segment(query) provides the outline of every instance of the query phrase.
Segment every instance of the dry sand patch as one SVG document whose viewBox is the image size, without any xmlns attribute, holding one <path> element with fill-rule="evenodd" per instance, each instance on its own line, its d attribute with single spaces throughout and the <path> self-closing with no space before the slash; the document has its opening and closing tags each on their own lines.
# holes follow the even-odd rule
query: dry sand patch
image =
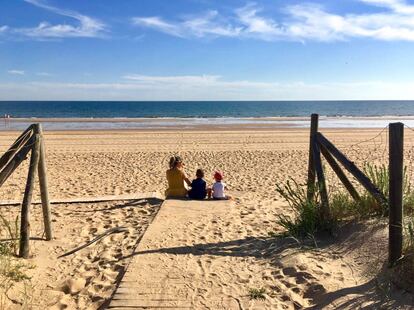
<svg viewBox="0 0 414 310">
<path fill-rule="evenodd" d="M 87 203 L 52 205 L 53 230 L 55 235 L 53 241 L 32 240 L 30 244 L 31 248 L 31 258 L 24 262 L 35 268 L 27 270 L 32 279 L 28 288 L 28 303 L 34 309 L 43 309 L 49 307 L 53 309 L 97 309 L 110 298 L 129 261 L 128 257 L 133 251 L 140 237 L 146 229 L 158 210 L 161 201 L 143 199 L 138 201 L 120 201 L 101 203 Z M 69 256 L 59 258 L 57 257 L 87 242 L 110 228 L 121 226 L 127 228 L 125 232 L 110 235 L 83 249 Z M 42 237 L 41 210 L 39 205 L 32 206 L 31 227 L 33 237 Z M 4 215 L 11 219 L 15 217 L 19 208 L 10 206 L 6 212 L 5 207 L 1 207 Z M 17 286 L 10 295 L 18 302 L 22 302 L 21 286 Z M 21 306 L 17 303 L 9 309 L 20 309 Z"/>
</svg>

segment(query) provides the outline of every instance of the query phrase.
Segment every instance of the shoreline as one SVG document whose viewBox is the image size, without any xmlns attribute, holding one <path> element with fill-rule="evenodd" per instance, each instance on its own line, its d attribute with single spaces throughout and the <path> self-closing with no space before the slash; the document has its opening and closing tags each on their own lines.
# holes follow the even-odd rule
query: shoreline
<svg viewBox="0 0 414 310">
<path fill-rule="evenodd" d="M 239 118 L 231 117 L 209 118 L 174 118 L 171 117 L 167 118 L 13 118 L 0 121 L 0 132 L 21 131 L 33 123 L 41 123 L 46 131 L 114 131 L 118 130 L 123 131 L 129 130 L 136 131 L 172 131 L 181 130 L 185 131 L 222 130 L 226 131 L 231 130 L 268 130 L 291 129 L 304 129 L 309 128 L 310 122 L 310 117 L 261 117 Z M 396 122 L 402 122 L 410 127 L 414 127 L 414 116 L 402 116 L 358 117 L 348 116 L 334 117 L 320 116 L 319 121 L 319 127 L 327 129 L 350 129 L 354 128 L 361 129 L 378 129 L 386 127 L 389 123 Z"/>
<path fill-rule="evenodd" d="M 224 120 L 228 119 L 233 120 L 246 120 L 279 121 L 303 121 L 310 120 L 310 116 L 302 117 L 304 116 L 279 116 L 247 117 L 237 117 L 223 116 L 221 117 L 95 117 L 40 117 L 16 117 L 10 118 L 10 122 L 26 122 L 31 121 L 54 122 L 106 122 L 110 121 L 117 122 L 140 122 L 138 121 L 149 122 L 159 120 L 165 121 L 184 120 Z M 318 115 L 320 119 L 339 119 L 362 120 L 383 120 L 387 119 L 400 120 L 406 119 L 410 120 L 414 120 L 414 115 L 393 115 L 371 116 L 350 116 L 346 115 L 340 116 Z"/>
</svg>

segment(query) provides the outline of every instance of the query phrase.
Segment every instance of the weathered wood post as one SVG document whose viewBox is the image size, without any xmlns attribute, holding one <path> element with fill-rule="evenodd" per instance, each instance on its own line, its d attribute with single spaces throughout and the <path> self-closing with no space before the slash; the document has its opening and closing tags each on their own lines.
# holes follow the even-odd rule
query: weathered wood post
<svg viewBox="0 0 414 310">
<path fill-rule="evenodd" d="M 321 146 L 320 147 L 321 152 L 335 173 L 341 181 L 352 197 L 355 201 L 359 201 L 360 197 L 358 193 L 355 188 L 349 180 L 341 168 L 337 163 L 331 154 L 327 151 L 325 147 Z"/>
<path fill-rule="evenodd" d="M 9 161 L 21 148 L 31 137 L 31 132 L 33 128 L 33 125 L 30 125 L 15 141 L 5 153 L 1 156 L 0 161 L 0 170 L 4 169 L 3 168 Z"/>
<path fill-rule="evenodd" d="M 46 167 L 45 154 L 45 150 L 44 141 L 41 124 L 34 124 L 34 133 L 39 135 L 39 143 L 40 147 L 39 154 L 39 158 L 38 171 L 40 187 L 42 207 L 44 224 L 46 240 L 51 240 L 53 237 L 51 221 L 50 203 L 49 199 L 48 188 L 48 184 Z"/>
<path fill-rule="evenodd" d="M 324 148 L 346 168 L 348 172 L 350 172 L 358 181 L 376 200 L 380 204 L 387 204 L 388 202 L 385 196 L 357 166 L 351 161 L 340 151 L 326 138 L 319 131 L 317 134 L 317 139 L 320 145 Z"/>
<path fill-rule="evenodd" d="M 307 197 L 308 201 L 309 201 L 313 200 L 315 193 L 315 180 L 316 174 L 314 160 L 314 146 L 316 142 L 316 134 L 318 130 L 318 121 L 319 115 L 317 114 L 312 114 L 311 117 L 310 135 L 309 150 L 308 170 L 307 189 Z"/>
<path fill-rule="evenodd" d="M 39 148 L 40 150 L 39 135 L 35 134 L 34 145 L 32 146 L 32 150 L 29 169 L 23 201 L 22 205 L 21 216 L 20 242 L 19 256 L 25 258 L 29 257 L 29 248 L 30 228 L 30 224 L 29 220 L 30 214 L 30 208 L 32 197 L 35 179 L 37 173 L 39 158 Z"/>
<path fill-rule="evenodd" d="M 316 139 L 314 139 L 313 152 L 314 165 L 316 172 L 318 183 L 318 187 L 321 200 L 321 212 L 320 214 L 321 218 L 325 220 L 329 218 L 330 214 L 329 209 L 329 202 L 326 183 L 321 158 L 320 146 L 318 144 Z"/>
<path fill-rule="evenodd" d="M 404 130 L 404 123 L 391 123 L 389 126 L 389 201 L 389 265 L 393 266 L 402 255 L 403 235 L 403 160 Z"/>
</svg>

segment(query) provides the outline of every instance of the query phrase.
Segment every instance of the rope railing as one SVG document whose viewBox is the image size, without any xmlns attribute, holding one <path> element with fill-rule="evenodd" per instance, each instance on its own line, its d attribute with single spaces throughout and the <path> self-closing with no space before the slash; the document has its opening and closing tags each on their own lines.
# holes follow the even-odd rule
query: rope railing
<svg viewBox="0 0 414 310">
<path fill-rule="evenodd" d="M 402 256 L 403 232 L 403 198 L 404 176 L 404 124 L 400 123 L 391 123 L 373 137 L 353 144 L 344 149 L 356 151 L 355 148 L 360 148 L 363 144 L 364 148 L 359 155 L 369 152 L 369 158 L 364 158 L 365 163 L 374 162 L 379 160 L 388 164 L 388 193 L 382 192 L 362 168 L 362 170 L 338 148 L 318 130 L 318 114 L 313 114 L 311 118 L 311 124 L 308 171 L 308 199 L 313 199 L 315 192 L 315 184 L 317 179 L 319 194 L 321 201 L 321 215 L 322 219 L 330 217 L 328 189 L 326 185 L 326 173 L 321 161 L 321 153 L 334 172 L 336 176 L 345 187 L 354 200 L 359 201 L 360 197 L 357 190 L 348 177 L 350 175 L 377 201 L 378 205 L 387 207 L 389 219 L 389 264 L 394 265 Z M 383 137 L 388 128 L 388 144 L 383 144 Z M 366 146 L 368 142 L 374 142 L 374 147 Z M 380 137 L 380 144 L 374 141 Z M 384 160 L 386 152 L 388 155 L 388 160 Z M 376 154 L 379 149 L 383 149 L 380 154 Z M 342 166 L 346 170 L 348 174 L 343 171 Z M 373 154 L 372 149 L 376 150 Z"/>
</svg>

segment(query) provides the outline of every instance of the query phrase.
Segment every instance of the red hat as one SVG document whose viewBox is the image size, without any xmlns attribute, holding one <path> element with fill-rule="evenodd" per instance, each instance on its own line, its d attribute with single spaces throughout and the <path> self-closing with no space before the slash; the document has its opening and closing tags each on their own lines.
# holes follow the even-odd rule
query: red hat
<svg viewBox="0 0 414 310">
<path fill-rule="evenodd" d="M 222 172 L 216 171 L 214 174 L 214 179 L 219 181 L 223 179 L 223 175 Z"/>
</svg>

